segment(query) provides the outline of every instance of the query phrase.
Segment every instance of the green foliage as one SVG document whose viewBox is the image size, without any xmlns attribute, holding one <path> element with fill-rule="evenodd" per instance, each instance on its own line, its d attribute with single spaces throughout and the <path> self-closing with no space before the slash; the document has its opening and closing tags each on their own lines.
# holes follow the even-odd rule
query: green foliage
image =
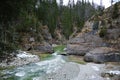
<svg viewBox="0 0 120 80">
<path fill-rule="evenodd" d="M 16 30 L 20 28 L 21 29 L 26 28 L 26 24 L 28 27 L 32 21 L 31 20 L 30 18 L 28 21 L 28 18 L 22 19 L 21 14 L 23 14 L 22 11 L 26 11 L 28 13 L 34 12 L 34 8 L 36 1 L 37 0 L 19 0 L 21 1 L 15 0 L 1 0 L 0 3 L 0 52 L 1 54 L 10 53 L 17 47 L 15 41 L 14 42 L 15 36 L 16 32 L 17 34 Z M 17 23 L 18 25 L 20 22 L 21 24 L 22 25 L 19 25 L 19 28 L 17 27 L 16 26 Z M 22 22 L 24 21 L 26 23 L 21 23 Z M 27 15 L 24 12 L 25 16 Z"/>
<path fill-rule="evenodd" d="M 0 3 L 0 23 L 3 22 L 4 23 L 8 23 L 6 22 L 13 20 L 17 20 L 15 19 L 19 16 L 21 9 L 25 10 L 30 11 L 32 10 L 34 5 L 35 5 L 36 0 L 19 0 L 21 1 L 15 0 L 1 0 Z"/>
<path fill-rule="evenodd" d="M 28 13 L 24 11 L 25 12 L 21 13 L 21 17 L 20 15 L 21 20 L 16 26 L 15 28 L 17 32 L 30 32 L 32 27 L 32 29 L 36 29 L 36 28 L 38 25 L 38 21 L 36 17 L 32 14 L 28 14 Z"/>
<path fill-rule="evenodd" d="M 60 27 L 62 30 L 62 31 L 66 38 L 70 38 L 69 37 L 73 32 L 73 27 L 76 26 L 77 26 L 79 30 L 81 30 L 83 26 L 85 21 L 93 15 L 96 11 L 95 7 L 88 2 L 84 2 L 84 0 L 80 1 L 78 1 L 76 5 L 72 3 L 69 3 L 69 5 L 65 6 L 62 5 L 62 0 L 61 1 L 61 5 L 57 4 L 56 0 L 20 0 L 21 1 L 13 0 L 1 0 L 0 3 L 0 42 L 6 42 L 3 44 L 1 44 L 0 52 L 7 52 L 7 50 L 11 52 L 10 50 L 14 49 L 16 47 L 16 43 L 20 43 L 21 39 L 20 41 L 21 36 L 20 33 L 25 32 L 31 32 L 31 29 L 34 30 L 35 35 L 39 34 L 39 27 L 42 23 L 42 25 L 47 25 L 53 37 L 54 35 L 55 37 L 54 32 L 56 28 L 56 27 Z M 38 39 L 37 37 L 36 39 Z M 35 7 L 36 6 L 38 7 Z"/>
<path fill-rule="evenodd" d="M 114 19 L 118 17 L 119 15 L 118 11 L 119 13 L 119 9 L 117 3 L 113 6 L 112 18 Z"/>
<path fill-rule="evenodd" d="M 102 27 L 100 31 L 99 36 L 103 38 L 104 37 L 106 36 L 107 32 L 107 28 L 106 27 Z"/>
<path fill-rule="evenodd" d="M 64 33 L 62 34 L 64 34 L 66 38 L 70 38 L 69 37 L 73 32 L 73 25 L 74 23 L 76 27 L 77 26 L 79 30 L 81 30 L 83 26 L 85 21 L 89 18 L 95 13 L 96 13 L 96 11 L 95 7 L 88 2 L 80 1 L 78 1 L 76 5 L 72 6 L 73 4 L 74 3 L 69 3 L 69 5 L 65 6 L 62 5 L 62 0 L 61 0 L 61 4 L 58 5 L 56 2 L 56 0 L 52 0 L 50 1 L 48 0 L 44 1 L 46 0 L 41 0 L 40 2 L 40 6 L 39 4 L 38 9 L 36 9 L 36 16 L 38 17 L 39 21 L 40 21 L 44 24 L 42 25 L 48 25 L 50 32 L 54 37 L 54 31 L 56 27 L 61 27 Z"/>
<path fill-rule="evenodd" d="M 72 26 L 73 28 L 72 23 L 73 25 L 72 20 L 72 16 L 71 18 L 72 14 L 70 11 L 72 11 L 68 8 L 70 7 L 63 7 L 64 9 L 62 13 L 62 17 L 61 21 L 63 29 L 64 34 L 68 39 L 69 37 L 69 35 L 72 34 Z"/>
<path fill-rule="evenodd" d="M 41 1 L 39 6 L 37 10 L 36 11 L 36 16 L 38 17 L 39 21 L 41 21 L 43 25 L 47 25 L 49 28 L 51 34 L 52 32 L 52 35 L 54 35 L 54 31 L 56 27 L 57 23 L 58 11 L 59 13 L 58 8 L 58 6 L 56 0 L 51 0 L 53 1 L 46 0 L 48 1 Z"/>
<path fill-rule="evenodd" d="M 10 52 L 14 51 L 17 47 L 13 44 L 10 43 L 0 42 L 0 51 L 2 52 L 3 51 Z"/>
</svg>

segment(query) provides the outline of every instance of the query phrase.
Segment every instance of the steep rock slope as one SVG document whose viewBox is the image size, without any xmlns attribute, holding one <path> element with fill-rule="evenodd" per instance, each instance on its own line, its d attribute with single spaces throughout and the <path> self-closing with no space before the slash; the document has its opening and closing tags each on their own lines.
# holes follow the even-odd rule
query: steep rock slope
<svg viewBox="0 0 120 80">
<path fill-rule="evenodd" d="M 102 62 L 116 61 L 120 61 L 120 30 L 120 2 L 119 2 L 105 10 L 101 13 L 97 14 L 92 17 L 87 21 L 86 22 L 81 32 L 75 37 L 69 40 L 68 44 L 67 45 L 67 52 L 68 54 L 79 55 L 85 55 L 84 60 L 85 58 L 85 61 Z"/>
</svg>

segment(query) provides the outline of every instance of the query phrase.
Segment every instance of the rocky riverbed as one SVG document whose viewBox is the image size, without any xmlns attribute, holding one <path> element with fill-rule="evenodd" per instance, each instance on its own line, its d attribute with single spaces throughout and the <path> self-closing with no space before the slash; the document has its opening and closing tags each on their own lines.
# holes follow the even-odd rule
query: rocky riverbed
<svg viewBox="0 0 120 80">
<path fill-rule="evenodd" d="M 119 80 L 120 78 L 120 67 L 119 65 L 120 63 L 117 65 L 106 63 L 108 64 L 101 64 L 91 63 L 79 64 L 75 62 L 71 62 L 69 59 L 69 61 L 65 59 L 66 57 L 67 56 L 58 55 L 58 53 L 56 52 L 50 55 L 53 55 L 49 58 L 43 61 L 36 62 L 25 65 L 18 67 L 15 68 L 10 70 L 6 70 L 0 71 L 0 76 L 1 80 L 33 80 Z M 28 62 L 32 62 L 29 59 L 30 57 L 33 61 L 37 61 L 39 59 L 35 56 L 37 55 L 31 55 L 28 53 L 22 52 L 22 53 L 17 55 L 17 57 L 24 59 L 28 58 L 24 63 L 27 61 Z M 78 55 L 77 58 L 79 58 Z M 80 60 L 82 59 L 77 59 Z M 19 62 L 18 63 L 19 65 Z"/>
<path fill-rule="evenodd" d="M 4 60 L 0 63 L 0 67 L 5 67 L 18 66 L 26 65 L 27 64 L 40 61 L 40 60 L 39 56 L 31 54 L 32 53 L 28 53 L 24 51 L 19 50 L 19 52 L 18 50 L 14 57 L 10 59 L 10 62 L 8 59 Z"/>
</svg>

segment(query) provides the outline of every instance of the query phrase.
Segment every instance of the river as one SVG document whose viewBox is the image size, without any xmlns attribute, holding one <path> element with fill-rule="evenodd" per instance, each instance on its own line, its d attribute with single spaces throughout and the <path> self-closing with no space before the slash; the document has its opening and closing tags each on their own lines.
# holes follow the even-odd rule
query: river
<svg viewBox="0 0 120 80">
<path fill-rule="evenodd" d="M 110 79 L 109 79 L 101 77 L 101 72 L 102 70 L 105 66 L 105 64 L 98 64 L 92 63 L 88 63 L 84 65 L 83 64 L 79 64 L 72 62 L 68 62 L 64 56 L 60 55 L 59 56 L 57 50 L 55 53 L 51 54 L 52 56 L 43 61 L 38 62 L 29 64 L 27 65 L 22 66 L 9 70 L 4 70 L 3 69 L 2 74 L 4 74 L 4 76 L 0 78 L 0 80 L 112 80 Z"/>
<path fill-rule="evenodd" d="M 53 73 L 59 69 L 59 67 L 60 69 L 62 65 L 66 62 L 63 58 L 62 55 L 57 55 L 57 52 L 56 52 L 52 54 L 52 57 L 51 57 L 46 60 L 35 63 L 33 63 L 19 67 L 16 68 L 11 70 L 7 70 L 3 71 L 3 74 L 6 74 L 6 76 L 4 76 L 5 80 L 37 80 L 38 76 L 39 78 L 39 80 L 42 79 L 40 80 L 44 80 L 43 79 L 46 74 Z"/>
</svg>

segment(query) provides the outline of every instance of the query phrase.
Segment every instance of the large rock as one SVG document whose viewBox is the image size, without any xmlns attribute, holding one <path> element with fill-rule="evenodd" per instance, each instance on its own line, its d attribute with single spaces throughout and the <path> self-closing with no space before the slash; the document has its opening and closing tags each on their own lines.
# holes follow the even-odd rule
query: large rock
<svg viewBox="0 0 120 80">
<path fill-rule="evenodd" d="M 119 62 L 120 60 L 120 52 L 114 51 L 113 49 L 105 47 L 98 47 L 100 48 L 96 48 L 91 51 L 90 51 L 87 53 L 86 54 L 84 57 L 84 60 L 88 62 L 94 62 L 98 63 L 109 62 Z"/>
<path fill-rule="evenodd" d="M 53 49 L 52 45 L 51 45 L 48 43 L 41 45 L 37 45 L 35 48 L 35 50 L 37 50 L 41 52 L 44 52 L 53 53 Z"/>
<path fill-rule="evenodd" d="M 84 34 L 76 36 L 78 37 L 73 38 L 70 40 L 69 41 L 67 45 L 67 53 L 70 54 L 77 55 L 81 55 L 82 56 L 86 54 L 84 53 L 86 53 L 90 50 L 96 47 L 104 46 L 104 44 L 101 38 L 98 37 L 98 36 L 86 33 Z"/>
<path fill-rule="evenodd" d="M 88 53 L 84 56 L 84 60 L 88 62 L 92 62 L 101 63 L 105 61 L 105 56 L 100 54 L 94 54 Z"/>
<path fill-rule="evenodd" d="M 67 54 L 72 55 L 80 55 L 81 56 L 85 55 L 85 53 L 89 51 L 89 47 L 84 46 L 75 44 L 76 45 L 72 44 L 68 44 L 67 47 Z"/>
</svg>

